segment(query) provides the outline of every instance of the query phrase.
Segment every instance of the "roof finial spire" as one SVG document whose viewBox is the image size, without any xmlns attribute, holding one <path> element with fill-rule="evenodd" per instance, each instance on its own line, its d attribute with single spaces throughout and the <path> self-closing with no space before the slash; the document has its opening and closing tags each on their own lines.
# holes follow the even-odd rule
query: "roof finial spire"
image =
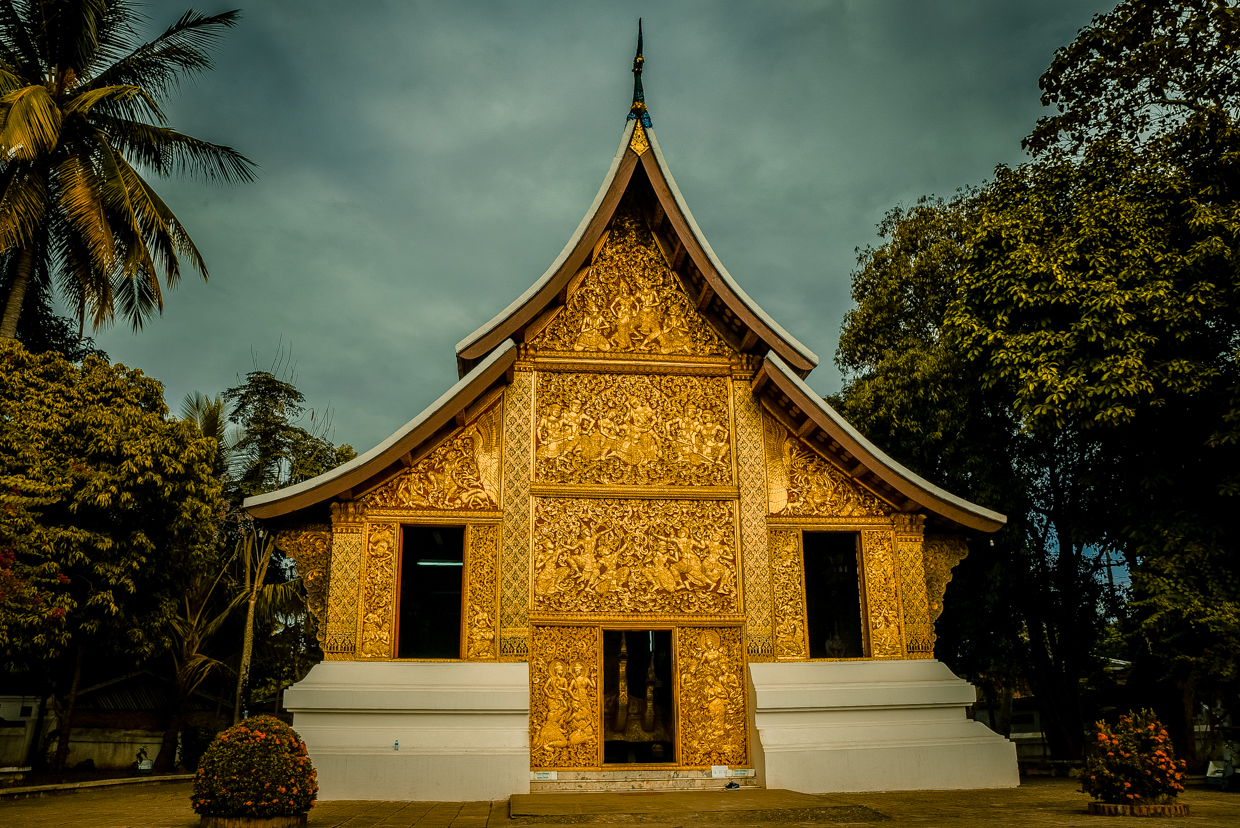
<svg viewBox="0 0 1240 828">
<path fill-rule="evenodd" d="M 642 55 L 643 40 L 641 19 L 639 18 L 637 49 L 633 64 L 634 84 L 633 102 L 628 116 L 628 120 L 639 119 L 645 128 L 650 128 L 652 124 L 645 103 L 641 76 L 644 59 Z"/>
</svg>

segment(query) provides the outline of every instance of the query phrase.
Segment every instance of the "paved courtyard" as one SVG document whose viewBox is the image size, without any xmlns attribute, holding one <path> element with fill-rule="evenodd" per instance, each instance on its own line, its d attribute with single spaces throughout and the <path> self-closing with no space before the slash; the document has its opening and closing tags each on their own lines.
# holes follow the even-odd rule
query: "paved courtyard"
<svg viewBox="0 0 1240 828">
<path fill-rule="evenodd" d="M 604 794 L 563 794 L 518 798 L 511 809 L 521 815 L 511 816 L 509 802 L 431 803 L 337 801 L 320 803 L 310 812 L 309 828 L 494 828 L 534 828 L 545 825 L 630 825 L 648 828 L 702 828 L 719 825 L 749 826 L 902 824 L 927 826 L 1023 828 L 1027 826 L 1149 826 L 1148 819 L 1092 817 L 1084 812 L 1088 798 L 1077 790 L 1076 780 L 1032 778 L 1014 790 L 837 794 L 815 797 L 776 791 Z M 190 828 L 199 822 L 189 807 L 189 782 L 158 786 L 124 787 L 33 799 L 0 801 L 0 827 L 17 828 Z M 1184 828 L 1233 828 L 1240 825 L 1240 794 L 1226 794 L 1192 787 L 1180 799 L 1191 806 L 1192 816 L 1176 820 Z"/>
</svg>

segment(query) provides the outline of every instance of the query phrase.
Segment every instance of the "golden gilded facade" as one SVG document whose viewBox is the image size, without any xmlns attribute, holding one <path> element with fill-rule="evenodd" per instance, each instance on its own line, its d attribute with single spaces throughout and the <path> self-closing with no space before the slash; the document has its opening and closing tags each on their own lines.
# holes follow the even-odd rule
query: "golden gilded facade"
<svg viewBox="0 0 1240 828">
<path fill-rule="evenodd" d="M 530 663 L 530 753 L 532 770 L 602 768 L 608 734 L 631 733 L 675 742 L 662 764 L 685 768 L 752 765 L 747 665 L 764 661 L 805 661 L 811 658 L 804 542 L 807 532 L 841 532 L 855 538 L 860 631 L 866 660 L 933 658 L 934 628 L 952 568 L 968 551 L 959 535 L 928 534 L 907 500 L 862 479 L 859 464 L 842 462 L 791 405 L 760 390 L 759 361 L 703 315 L 713 299 L 708 287 L 687 288 L 681 252 L 652 233 L 650 213 L 626 195 L 557 305 L 528 324 L 518 355 L 504 376 L 419 447 L 330 503 L 331 522 L 283 530 L 278 541 L 303 575 L 324 652 L 328 660 L 396 660 L 398 650 L 402 536 L 411 527 L 464 526 L 460 661 L 521 661 Z M 608 697 L 604 640 L 609 631 L 669 635 L 675 702 L 662 720 L 639 716 L 655 702 L 630 702 L 626 685 Z M 641 157 L 650 147 L 638 124 L 632 150 Z"/>
</svg>

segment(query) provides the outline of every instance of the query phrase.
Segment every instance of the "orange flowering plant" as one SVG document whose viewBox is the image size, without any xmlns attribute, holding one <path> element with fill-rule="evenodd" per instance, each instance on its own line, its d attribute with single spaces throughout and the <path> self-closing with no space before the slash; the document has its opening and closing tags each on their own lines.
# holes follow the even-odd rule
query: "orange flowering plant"
<svg viewBox="0 0 1240 828">
<path fill-rule="evenodd" d="M 310 809 L 317 794 L 316 774 L 303 741 L 290 726 L 270 716 L 258 716 L 244 721 L 221 733 L 209 746 L 199 764 L 194 783 L 192 805 L 195 812 L 205 816 L 277 816 L 302 814 Z"/>
<path fill-rule="evenodd" d="M 1172 801 L 1184 788 L 1185 763 L 1176 758 L 1170 738 L 1151 710 L 1120 717 L 1114 730 L 1104 722 L 1096 723 L 1082 775 L 1082 790 L 1105 803 L 1138 805 L 1160 804 Z"/>
</svg>

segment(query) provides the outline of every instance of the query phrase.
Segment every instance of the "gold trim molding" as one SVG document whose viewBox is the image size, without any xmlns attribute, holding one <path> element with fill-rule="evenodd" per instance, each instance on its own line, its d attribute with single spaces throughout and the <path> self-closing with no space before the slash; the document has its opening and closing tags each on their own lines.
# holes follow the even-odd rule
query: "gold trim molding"
<svg viewBox="0 0 1240 828">
<path fill-rule="evenodd" d="M 666 499 L 717 500 L 737 500 L 739 496 L 739 488 L 734 486 L 630 486 L 608 485 L 543 484 L 531 486 L 531 495 L 538 497 L 575 498 L 597 499 L 602 498 L 635 499 Z"/>
</svg>

